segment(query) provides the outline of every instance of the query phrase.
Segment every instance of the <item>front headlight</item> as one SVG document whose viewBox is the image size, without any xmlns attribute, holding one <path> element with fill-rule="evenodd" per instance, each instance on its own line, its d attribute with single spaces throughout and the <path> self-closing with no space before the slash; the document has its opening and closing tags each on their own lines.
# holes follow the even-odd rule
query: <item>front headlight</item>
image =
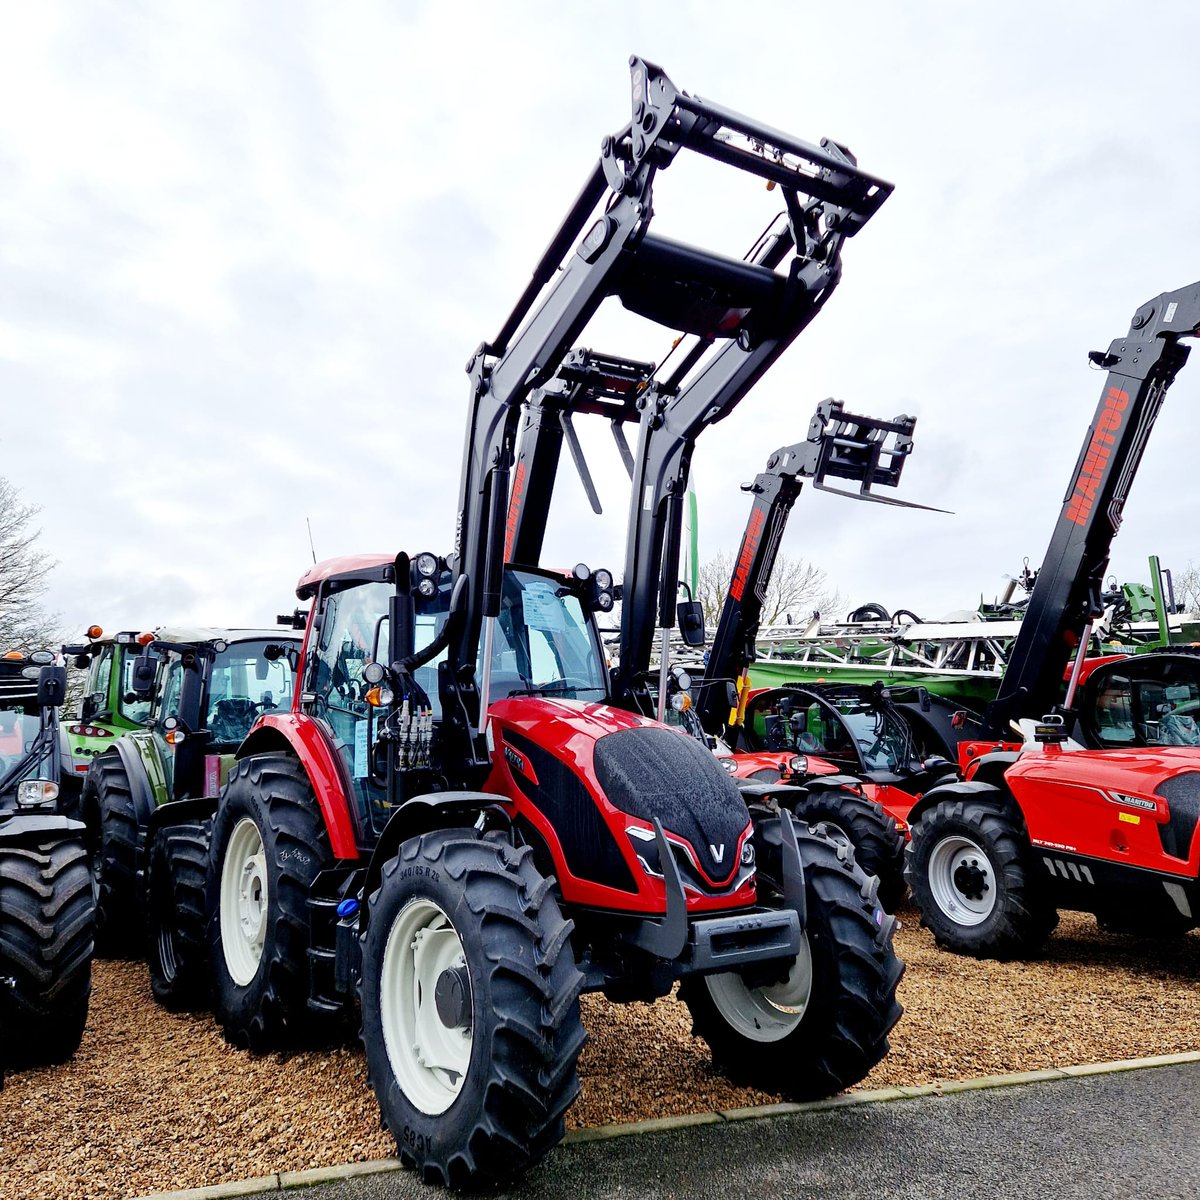
<svg viewBox="0 0 1200 1200">
<path fill-rule="evenodd" d="M 807 756 L 803 755 L 794 755 L 789 760 L 788 765 L 788 769 L 791 773 L 802 775 L 808 774 L 809 768 Z"/>
<path fill-rule="evenodd" d="M 52 806 L 59 796 L 59 784 L 46 780 L 33 779 L 19 782 L 16 799 L 18 807 L 25 809 L 32 809 Z"/>
</svg>

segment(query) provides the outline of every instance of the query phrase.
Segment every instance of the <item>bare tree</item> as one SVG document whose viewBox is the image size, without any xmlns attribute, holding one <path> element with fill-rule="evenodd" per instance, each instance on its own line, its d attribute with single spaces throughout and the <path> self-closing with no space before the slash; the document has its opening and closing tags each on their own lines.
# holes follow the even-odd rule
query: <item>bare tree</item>
<svg viewBox="0 0 1200 1200">
<path fill-rule="evenodd" d="M 1200 569 L 1191 560 L 1182 571 L 1172 571 L 1172 583 L 1176 604 L 1182 604 L 1185 612 L 1200 612 Z"/>
<path fill-rule="evenodd" d="M 57 615 L 46 611 L 43 604 L 48 575 L 56 563 L 36 546 L 41 530 L 31 525 L 40 508 L 24 503 L 18 489 L 6 479 L 0 477 L 0 652 L 12 649 L 32 650 L 46 647 L 62 639 L 57 627 Z"/>
<path fill-rule="evenodd" d="M 839 593 L 832 586 L 824 570 L 803 559 L 780 554 L 777 558 L 767 586 L 762 615 L 762 625 L 781 624 L 790 619 L 793 624 L 806 624 L 814 612 L 829 613 L 840 603 Z M 699 579 L 701 600 L 703 604 L 706 626 L 710 632 L 715 629 L 733 574 L 735 564 L 734 553 L 722 551 L 702 564 Z"/>
</svg>

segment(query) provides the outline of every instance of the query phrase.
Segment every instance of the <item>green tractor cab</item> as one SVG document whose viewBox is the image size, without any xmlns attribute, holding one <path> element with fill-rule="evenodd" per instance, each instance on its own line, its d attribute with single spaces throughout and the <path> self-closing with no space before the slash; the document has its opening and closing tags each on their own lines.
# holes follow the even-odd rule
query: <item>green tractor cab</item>
<svg viewBox="0 0 1200 1200">
<path fill-rule="evenodd" d="M 122 667 L 129 691 L 146 710 L 142 726 L 125 733 L 90 761 L 82 798 L 83 815 L 88 827 L 98 885 L 97 939 L 102 952 L 118 955 L 141 948 L 145 900 L 141 883 L 142 853 L 152 815 L 165 802 L 217 796 L 239 745 L 260 713 L 291 708 L 301 634 L 277 629 L 160 629 L 139 656 L 129 655 Z"/>
<path fill-rule="evenodd" d="M 14 650 L 0 659 L 0 1069 L 60 1062 L 70 1057 L 79 1045 L 86 1020 L 91 984 L 94 914 L 94 898 L 82 823 L 65 815 L 75 807 L 76 779 L 64 768 L 70 753 L 57 715 L 66 695 L 66 668 L 53 651 L 41 650 L 27 654 Z"/>
<path fill-rule="evenodd" d="M 132 671 L 136 658 L 145 653 L 145 645 L 153 638 L 152 634 L 126 630 L 107 636 L 99 625 L 93 625 L 87 630 L 87 643 L 65 647 L 76 669 L 87 671 L 79 715 L 66 726 L 73 761 L 71 770 L 81 779 L 87 774 L 91 761 L 112 747 L 115 741 L 126 733 L 144 726 L 149 716 L 149 698 L 133 690 Z"/>
</svg>

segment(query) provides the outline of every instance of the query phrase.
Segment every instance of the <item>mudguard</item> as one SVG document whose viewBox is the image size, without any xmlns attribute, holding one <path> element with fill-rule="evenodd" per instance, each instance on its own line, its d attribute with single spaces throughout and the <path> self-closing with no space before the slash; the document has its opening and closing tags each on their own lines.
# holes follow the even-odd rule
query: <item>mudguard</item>
<svg viewBox="0 0 1200 1200">
<path fill-rule="evenodd" d="M 945 800 L 982 801 L 990 800 L 994 803 L 1004 807 L 1015 806 L 1008 792 L 991 784 L 971 781 L 958 781 L 933 787 L 921 797 L 908 813 L 907 822 L 910 827 L 916 824 L 923 813 Z"/>
</svg>

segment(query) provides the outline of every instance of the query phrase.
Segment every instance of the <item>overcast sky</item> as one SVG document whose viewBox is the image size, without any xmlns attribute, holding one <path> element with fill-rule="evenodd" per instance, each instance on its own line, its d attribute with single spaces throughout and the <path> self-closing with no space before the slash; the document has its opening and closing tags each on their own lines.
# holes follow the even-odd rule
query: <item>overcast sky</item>
<svg viewBox="0 0 1200 1200">
<path fill-rule="evenodd" d="M 737 485 L 754 477 L 775 447 L 803 438 L 815 404 L 834 395 L 856 412 L 917 415 L 916 445 L 900 494 L 953 510 L 954 516 L 889 510 L 805 491 L 792 515 L 784 550 L 823 566 L 850 606 L 872 600 L 932 617 L 995 595 L 1026 558 L 1040 563 L 1102 382 L 1085 357 L 1122 334 L 1145 299 L 1200 279 L 1200 104 L 1195 65 L 1200 9 L 1195 3 L 884 3 L 435 3 L 0 3 L 0 470 L 40 507 L 44 546 L 58 561 L 48 598 L 70 632 L 169 623 L 258 624 L 293 606 L 295 580 L 311 560 L 306 517 L 320 557 L 366 550 L 449 550 L 467 398 L 466 357 L 497 330 L 595 159 L 601 137 L 628 121 L 628 55 L 659 62 L 677 85 L 813 142 L 826 135 L 851 147 L 864 169 L 895 182 L 895 193 L 844 253 L 844 282 L 814 323 L 695 455 L 702 556 L 737 547 L 748 506 Z M 1179 569 L 1200 557 L 1195 540 L 1200 371 L 1193 365 L 1170 393 L 1132 494 L 1112 565 L 1120 578 L 1145 578 L 1148 553 Z M 661 175 L 654 228 L 740 252 L 770 216 L 762 186 L 692 175 L 679 164 Z M 621 567 L 628 487 L 610 440 L 584 433 L 606 511 L 593 518 L 568 466 L 550 525 L 544 560 Z M 646 344 L 583 339 L 595 349 L 658 358 L 670 338 Z"/>
</svg>

